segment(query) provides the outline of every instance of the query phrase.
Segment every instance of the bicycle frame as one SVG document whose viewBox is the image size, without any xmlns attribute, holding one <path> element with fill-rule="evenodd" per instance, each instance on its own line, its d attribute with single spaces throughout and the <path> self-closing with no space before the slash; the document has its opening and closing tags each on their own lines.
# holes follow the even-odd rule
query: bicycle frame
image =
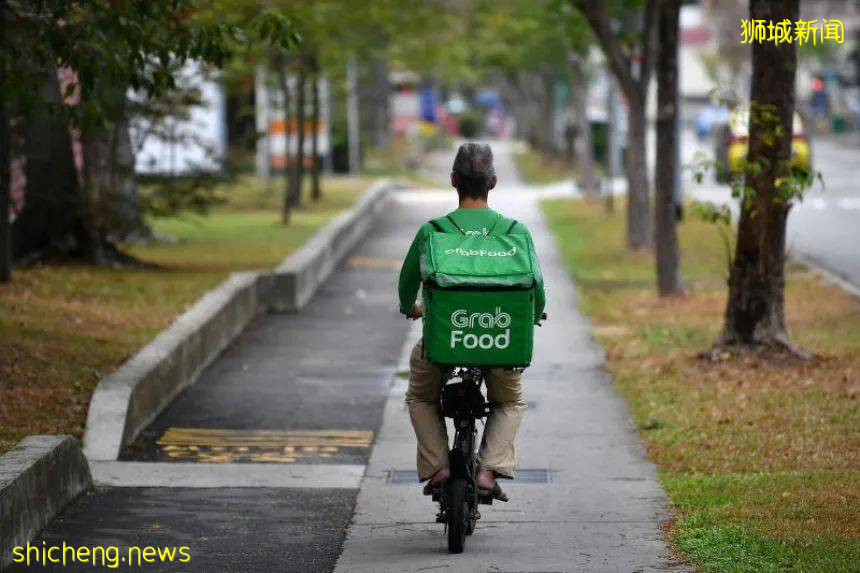
<svg viewBox="0 0 860 573">
<path fill-rule="evenodd" d="M 454 441 L 449 453 L 449 466 L 451 473 L 446 486 L 433 496 L 433 500 L 439 502 L 440 508 L 436 522 L 445 523 L 449 536 L 449 552 L 458 553 L 462 551 L 465 537 L 473 532 L 477 521 L 480 517 L 477 507 L 479 503 L 492 504 L 492 499 L 479 498 L 476 477 L 478 468 L 476 443 L 477 437 L 476 419 L 488 417 L 490 409 L 480 389 L 485 380 L 486 370 L 477 367 L 465 368 L 461 367 L 446 370 L 441 381 L 443 385 L 441 398 L 443 415 L 453 419 L 455 431 Z"/>
</svg>

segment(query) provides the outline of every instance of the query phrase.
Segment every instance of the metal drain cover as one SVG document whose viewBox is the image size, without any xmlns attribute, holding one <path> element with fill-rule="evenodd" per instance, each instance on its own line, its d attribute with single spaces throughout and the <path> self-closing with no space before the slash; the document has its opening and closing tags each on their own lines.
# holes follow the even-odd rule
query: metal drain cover
<svg viewBox="0 0 860 573">
<path fill-rule="evenodd" d="M 506 482 L 525 484 L 543 484 L 551 482 L 550 472 L 545 469 L 520 469 L 516 471 L 516 478 L 513 480 L 501 480 L 502 485 Z M 388 470 L 387 483 L 403 485 L 410 484 L 418 484 L 418 476 L 416 470 Z"/>
</svg>

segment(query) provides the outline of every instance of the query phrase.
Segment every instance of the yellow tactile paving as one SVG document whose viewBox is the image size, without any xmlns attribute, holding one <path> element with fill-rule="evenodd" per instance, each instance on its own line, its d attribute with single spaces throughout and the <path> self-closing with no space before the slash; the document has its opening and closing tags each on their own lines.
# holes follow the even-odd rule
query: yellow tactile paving
<svg viewBox="0 0 860 573">
<path fill-rule="evenodd" d="M 169 459 L 186 460 L 213 463 L 223 463 L 244 461 L 262 463 L 291 463 L 300 458 L 328 458 L 337 453 L 343 448 L 369 448 L 373 440 L 373 432 L 362 430 L 236 430 L 205 428 L 186 428 L 170 427 L 156 442 Z"/>
</svg>

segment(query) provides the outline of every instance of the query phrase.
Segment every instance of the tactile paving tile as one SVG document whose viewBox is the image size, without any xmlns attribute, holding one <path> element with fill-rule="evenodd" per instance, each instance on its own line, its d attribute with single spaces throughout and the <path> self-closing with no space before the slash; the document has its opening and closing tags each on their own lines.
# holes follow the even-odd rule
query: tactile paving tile
<svg viewBox="0 0 860 573">
<path fill-rule="evenodd" d="M 184 428 L 170 427 L 156 442 L 168 459 L 216 463 L 251 462 L 292 463 L 301 458 L 329 458 L 345 449 L 365 449 L 371 446 L 374 432 L 362 430 L 237 430 L 202 428 Z"/>
</svg>

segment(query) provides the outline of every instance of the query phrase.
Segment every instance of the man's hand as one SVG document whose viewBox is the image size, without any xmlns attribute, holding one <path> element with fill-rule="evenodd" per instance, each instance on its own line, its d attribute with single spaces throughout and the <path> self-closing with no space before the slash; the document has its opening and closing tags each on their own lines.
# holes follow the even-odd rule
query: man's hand
<svg viewBox="0 0 860 573">
<path fill-rule="evenodd" d="M 423 309 L 421 305 L 416 303 L 409 312 L 406 316 L 413 320 L 417 320 L 423 316 Z"/>
</svg>

